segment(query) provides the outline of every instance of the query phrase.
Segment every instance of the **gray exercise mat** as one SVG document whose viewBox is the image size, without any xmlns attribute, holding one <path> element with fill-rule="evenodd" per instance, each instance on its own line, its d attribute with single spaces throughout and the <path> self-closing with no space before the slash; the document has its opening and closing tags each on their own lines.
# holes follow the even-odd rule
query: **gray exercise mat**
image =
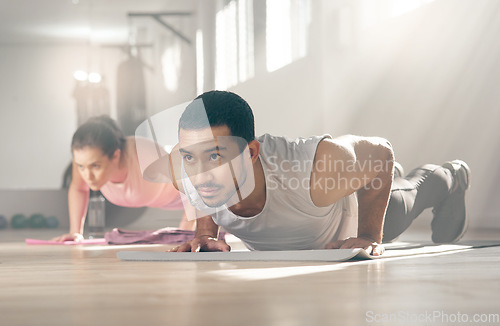
<svg viewBox="0 0 500 326">
<path fill-rule="evenodd" d="M 361 259 L 370 259 L 368 254 L 363 249 L 338 249 L 336 250 L 304 250 L 282 251 L 244 251 L 222 252 L 161 252 L 139 251 L 121 251 L 117 253 L 117 257 L 122 260 L 135 261 L 328 261 L 332 262 L 339 261 L 345 261 L 359 255 Z"/>
<path fill-rule="evenodd" d="M 381 256 L 372 256 L 362 249 L 333 249 L 311 250 L 271 251 L 244 251 L 222 252 L 163 252 L 141 251 L 121 251 L 117 253 L 117 257 L 122 260 L 129 261 L 312 261 L 339 262 L 351 260 L 359 260 L 382 259 L 386 258 L 440 253 L 470 249 L 475 248 L 471 245 L 435 245 L 425 246 L 421 245 L 417 246 L 413 245 L 408 248 L 403 250 L 401 246 L 393 249 L 386 249 L 386 252 Z"/>
</svg>

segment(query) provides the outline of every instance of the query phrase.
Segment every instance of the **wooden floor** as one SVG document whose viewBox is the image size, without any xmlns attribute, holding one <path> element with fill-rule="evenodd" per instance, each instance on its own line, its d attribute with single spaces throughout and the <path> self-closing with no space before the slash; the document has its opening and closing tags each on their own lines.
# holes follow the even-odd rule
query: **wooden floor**
<svg viewBox="0 0 500 326">
<path fill-rule="evenodd" d="M 248 262 L 223 263 L 215 262 L 191 262 L 175 263 L 153 262 L 121 262 L 114 255 L 124 247 L 66 246 L 26 246 L 11 235 L 9 241 L 0 243 L 0 325 L 238 325 L 281 325 L 285 326 L 306 325 L 461 325 L 455 321 L 468 317 L 469 325 L 499 325 L 500 273 L 500 247 L 487 248 L 433 256 L 340 263 Z M 473 318 L 494 318 L 493 322 L 470 323 Z M 149 246 L 148 250 L 165 250 L 169 246 Z M 485 239 L 477 233 L 475 239 Z M 393 322 L 381 322 L 392 317 Z M 489 236 L 497 239 L 498 233 Z M 138 247 L 126 247 L 136 251 Z"/>
</svg>

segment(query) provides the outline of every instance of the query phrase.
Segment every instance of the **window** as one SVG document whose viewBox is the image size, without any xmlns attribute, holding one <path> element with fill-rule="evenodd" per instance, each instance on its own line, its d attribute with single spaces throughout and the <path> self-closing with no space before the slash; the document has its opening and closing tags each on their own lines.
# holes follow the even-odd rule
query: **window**
<svg viewBox="0 0 500 326">
<path fill-rule="evenodd" d="M 176 38 L 170 38 L 167 48 L 163 52 L 161 59 L 162 69 L 164 81 L 164 85 L 167 90 L 174 92 L 178 89 L 181 65 L 182 62 L 181 57 L 181 48 L 180 41 Z"/>
<path fill-rule="evenodd" d="M 307 54 L 308 38 L 308 30 L 310 22 L 310 0 L 273 0 L 266 3 L 266 65 L 269 72 L 274 71 L 298 59 L 303 57 Z"/>
<path fill-rule="evenodd" d="M 361 28 L 364 30 L 368 30 L 379 23 L 387 19 L 397 17 L 415 10 L 435 0 L 381 0 L 377 1 L 369 0 L 361 0 L 361 13 L 360 17 L 361 23 Z"/>
<path fill-rule="evenodd" d="M 216 88 L 223 90 L 242 82 L 246 81 L 254 76 L 254 56 L 253 11 L 253 0 L 223 0 L 218 2 L 219 9 L 216 15 L 216 61 L 215 84 Z"/>
<path fill-rule="evenodd" d="M 393 17 L 401 15 L 414 10 L 418 8 L 427 3 L 434 1 L 435 0 L 412 0 L 400 1 L 392 0 L 390 5 L 391 12 L 391 16 Z"/>
<path fill-rule="evenodd" d="M 203 93 L 204 85 L 204 61 L 203 38 L 203 33 L 199 28 L 196 33 L 196 59 L 197 81 L 197 94 L 199 94 Z"/>
</svg>

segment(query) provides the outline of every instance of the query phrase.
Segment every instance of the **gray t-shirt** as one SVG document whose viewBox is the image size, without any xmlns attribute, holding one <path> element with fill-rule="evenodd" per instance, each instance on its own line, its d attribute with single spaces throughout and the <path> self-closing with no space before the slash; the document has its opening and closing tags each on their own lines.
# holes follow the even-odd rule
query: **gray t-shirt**
<svg viewBox="0 0 500 326">
<path fill-rule="evenodd" d="M 266 182 L 266 202 L 262 211 L 257 215 L 250 217 L 237 216 L 228 209 L 216 212 L 212 217 L 215 223 L 242 240 L 250 250 L 290 250 L 323 249 L 328 242 L 357 236 L 357 226 L 358 206 L 356 193 L 346 197 L 327 207 L 318 207 L 314 205 L 310 196 L 310 179 L 313 162 L 317 147 L 320 141 L 331 136 L 327 135 L 291 140 L 284 137 L 277 137 L 266 134 L 256 139 L 261 143 L 259 157 L 264 171 Z"/>
</svg>

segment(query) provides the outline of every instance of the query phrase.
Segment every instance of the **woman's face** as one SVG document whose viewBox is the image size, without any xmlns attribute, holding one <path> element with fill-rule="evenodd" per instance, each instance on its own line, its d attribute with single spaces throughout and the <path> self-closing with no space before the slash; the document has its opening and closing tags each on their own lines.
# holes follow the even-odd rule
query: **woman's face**
<svg viewBox="0 0 500 326">
<path fill-rule="evenodd" d="M 95 191 L 99 190 L 103 185 L 109 181 L 114 170 L 118 167 L 119 159 L 119 150 L 116 151 L 111 159 L 106 155 L 104 155 L 101 149 L 97 147 L 91 147 L 87 146 L 80 149 L 73 150 L 73 159 L 79 172 L 83 179 L 92 190 Z"/>
</svg>

